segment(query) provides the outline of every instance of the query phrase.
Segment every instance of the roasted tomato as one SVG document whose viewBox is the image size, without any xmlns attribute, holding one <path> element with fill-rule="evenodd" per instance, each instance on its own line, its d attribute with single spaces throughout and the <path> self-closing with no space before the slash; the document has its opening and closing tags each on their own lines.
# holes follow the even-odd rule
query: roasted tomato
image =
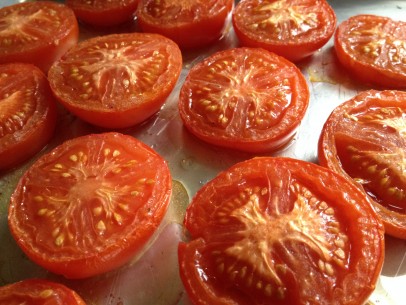
<svg viewBox="0 0 406 305">
<path fill-rule="evenodd" d="M 383 221 L 387 233 L 396 237 L 406 239 L 406 150 L 406 92 L 393 90 L 381 91 L 370 90 L 362 93 L 336 107 L 327 120 L 320 136 L 318 152 L 320 164 L 328 167 L 334 171 L 354 181 L 359 188 L 364 190 Z"/>
<path fill-rule="evenodd" d="M 182 48 L 195 48 L 205 46 L 220 39 L 226 29 L 227 21 L 234 4 L 234 0 L 164 0 L 160 1 L 152 0 L 140 0 L 137 12 L 138 23 L 143 31 L 158 33 L 170 38 L 176 42 Z"/>
<path fill-rule="evenodd" d="M 82 42 L 68 52 L 50 68 L 48 76 L 51 87 L 58 100 L 69 110 L 85 121 L 105 128 L 123 128 L 138 124 L 154 114 L 159 110 L 175 86 L 182 68 L 182 56 L 179 48 L 173 41 L 158 34 L 136 33 L 129 34 L 114 34 L 92 38 Z"/>
<path fill-rule="evenodd" d="M 23 304 L 32 305 L 87 305 L 83 300 L 76 292 L 64 285 L 46 280 L 40 279 L 28 279 L 1 287 L 0 288 L 0 305 L 19 305 Z"/>
<path fill-rule="evenodd" d="M 33 65 L 21 63 L 0 64 L 0 171 L 9 169 L 25 161 L 41 150 L 48 142 L 53 135 L 56 123 L 57 114 L 55 101 L 51 91 L 46 77 L 40 69 Z"/>
<path fill-rule="evenodd" d="M 83 278 L 103 273 L 124 264 L 142 248 L 158 227 L 167 209 L 171 194 L 171 176 L 166 162 L 153 150 L 133 137 L 117 133 L 104 133 L 84 136 L 67 141 L 36 161 L 20 180 L 11 198 L 8 219 L 10 230 L 17 243 L 32 261 L 53 272 L 69 278 Z"/>
<path fill-rule="evenodd" d="M 198 305 L 231 304 L 235 305 L 276 304 L 302 305 L 307 304 L 324 304 L 355 305 L 364 304 L 374 289 L 382 267 L 384 256 L 384 230 L 381 222 L 362 192 L 353 184 L 343 177 L 321 166 L 303 161 L 285 158 L 262 157 L 248 160 L 237 164 L 221 173 L 198 191 L 187 210 L 184 225 L 190 231 L 191 241 L 179 244 L 180 275 L 192 303 Z"/>
<path fill-rule="evenodd" d="M 391 18 L 371 15 L 357 15 L 346 20 L 339 25 L 336 32 L 334 44 L 337 56 L 342 65 L 350 71 L 352 75 L 363 82 L 376 85 L 387 88 L 406 88 L 406 22 L 392 20 Z"/>
<path fill-rule="evenodd" d="M 305 78 L 297 67 L 282 57 L 262 49 L 250 48 L 236 48 L 218 52 L 192 67 L 181 89 L 179 103 L 180 116 L 188 130 L 201 139 L 209 143 L 248 152 L 263 152 L 275 150 L 288 143 L 294 135 L 307 109 L 309 101 L 309 91 Z"/>
<path fill-rule="evenodd" d="M 0 63 L 24 62 L 34 64 L 46 72 L 54 61 L 58 59 L 70 48 L 76 44 L 78 40 L 79 32 L 77 21 L 73 11 L 67 6 L 49 1 L 37 1 L 11 5 L 6 7 L 0 8 Z"/>
<path fill-rule="evenodd" d="M 89 1 L 79 0 L 66 0 L 66 4 L 73 9 L 78 19 L 86 23 L 97 26 L 112 26 L 121 24 L 134 18 L 136 8 L 138 4 L 138 0 L 93 0 Z"/>
<path fill-rule="evenodd" d="M 235 8 L 232 18 L 235 32 L 242 46 L 255 47 L 261 47 L 267 49 L 287 58 L 292 61 L 298 61 L 312 54 L 326 44 L 330 39 L 334 33 L 336 26 L 336 17 L 335 13 L 326 0 L 242 0 Z"/>
</svg>

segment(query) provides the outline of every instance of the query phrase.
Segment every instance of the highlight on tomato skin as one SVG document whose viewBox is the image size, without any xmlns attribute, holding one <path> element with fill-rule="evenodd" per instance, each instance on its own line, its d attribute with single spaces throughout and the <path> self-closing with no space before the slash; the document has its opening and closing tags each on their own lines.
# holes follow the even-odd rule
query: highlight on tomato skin
<svg viewBox="0 0 406 305">
<path fill-rule="evenodd" d="M 385 225 L 386 233 L 397 238 L 406 239 L 406 194 L 405 159 L 406 145 L 405 138 L 406 92 L 395 90 L 368 90 L 358 94 L 334 109 L 324 124 L 319 140 L 318 149 L 319 163 L 342 175 L 354 183 L 363 190 Z"/>
<path fill-rule="evenodd" d="M 19 63 L 11 63 L 9 64 L 0 64 L 0 171 L 4 171 L 9 170 L 23 163 L 43 149 L 48 143 L 54 134 L 57 117 L 56 102 L 49 87 L 48 80 L 42 71 L 37 67 L 31 64 Z"/>
<path fill-rule="evenodd" d="M 215 53 L 198 63 L 190 69 L 180 91 L 178 106 L 181 119 L 187 130 L 200 139 L 214 145 L 252 153 L 259 153 L 275 151 L 287 145 L 296 133 L 307 110 L 309 102 L 309 90 L 306 80 L 301 72 L 294 64 L 282 57 L 261 48 L 234 48 Z"/>
<path fill-rule="evenodd" d="M 21 62 L 37 65 L 45 74 L 54 61 L 58 59 L 68 50 L 72 47 L 77 44 L 79 37 L 79 27 L 74 13 L 69 7 L 64 4 L 50 1 L 37 1 L 14 4 L 0 8 L 0 24 L 2 25 L 0 31 L 0 64 L 8 63 Z"/>
<path fill-rule="evenodd" d="M 384 261 L 384 231 L 382 223 L 362 192 L 345 178 L 324 167 L 304 161 L 280 157 L 257 157 L 236 164 L 220 173 L 197 192 L 187 209 L 184 224 L 190 235 L 190 240 L 180 243 L 178 250 L 179 257 L 180 275 L 190 300 L 194 305 L 223 304 L 248 305 L 263 304 L 326 304 L 355 305 L 364 304 L 375 288 Z"/>
<path fill-rule="evenodd" d="M 41 305 L 51 304 L 54 305 L 86 305 L 85 301 L 73 290 L 65 285 L 48 280 L 33 278 L 29 279 L 23 280 L 0 287 L 0 304 L 5 305 L 30 304 Z"/>
<path fill-rule="evenodd" d="M 8 222 L 11 233 L 18 245 L 31 260 L 51 272 L 75 279 L 85 278 L 101 274 L 122 266 L 142 250 L 161 223 L 169 205 L 172 189 L 171 175 L 166 161 L 148 146 L 131 136 L 114 132 L 109 133 L 91 134 L 66 141 L 48 153 L 39 158 L 22 176 L 11 197 L 8 216 Z"/>
<path fill-rule="evenodd" d="M 232 21 L 236 35 L 241 46 L 250 47 L 260 47 L 266 49 L 284 57 L 291 61 L 296 62 L 310 56 L 325 45 L 333 35 L 336 28 L 337 18 L 333 9 L 326 0 L 242 0 L 236 6 L 233 12 Z"/>
</svg>

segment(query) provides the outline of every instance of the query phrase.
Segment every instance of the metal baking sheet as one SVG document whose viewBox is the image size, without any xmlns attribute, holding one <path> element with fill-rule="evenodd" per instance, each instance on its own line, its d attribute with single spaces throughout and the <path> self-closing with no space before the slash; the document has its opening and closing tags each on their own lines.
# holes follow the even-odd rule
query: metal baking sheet
<svg viewBox="0 0 406 305">
<path fill-rule="evenodd" d="M 40 277 L 59 281 L 77 290 L 90 305 L 122 305 L 127 304 L 154 305 L 185 305 L 190 304 L 184 291 L 177 270 L 177 244 L 183 234 L 181 224 L 185 207 L 195 192 L 218 173 L 235 163 L 254 156 L 253 155 L 221 149 L 203 143 L 192 136 L 184 129 L 177 112 L 177 101 L 179 90 L 190 67 L 215 51 L 238 46 L 230 23 L 222 40 L 213 46 L 191 53 L 184 53 L 184 67 L 177 85 L 160 111 L 140 126 L 120 131 L 136 137 L 152 147 L 168 161 L 175 184 L 174 197 L 168 214 L 164 222 L 144 253 L 134 258 L 129 264 L 112 272 L 91 279 L 70 281 L 50 273 L 29 261 L 13 241 L 7 226 L 7 207 L 10 196 L 20 176 L 37 157 L 67 139 L 86 134 L 103 131 L 81 121 L 63 110 L 60 114 L 56 135 L 46 149 L 18 168 L 0 177 L 0 286 L 26 278 Z M 322 126 L 330 113 L 337 105 L 351 98 L 359 92 L 370 88 L 358 83 L 338 65 L 334 52 L 332 39 L 325 46 L 310 58 L 298 64 L 309 84 L 311 95 L 309 109 L 295 137 L 288 146 L 272 155 L 291 157 L 317 163 L 317 142 Z M 386 236 L 386 258 L 377 287 L 370 299 L 371 304 L 399 305 L 405 304 L 406 294 L 406 242 Z M 406 1 L 395 1 L 383 0 L 379 1 L 329 0 L 335 11 L 339 22 L 357 14 L 375 14 L 406 21 Z M 82 26 L 81 39 L 104 33 Z M 1 0 L 0 7 L 25 1 Z M 118 28 L 119 32 L 126 28 Z"/>
</svg>

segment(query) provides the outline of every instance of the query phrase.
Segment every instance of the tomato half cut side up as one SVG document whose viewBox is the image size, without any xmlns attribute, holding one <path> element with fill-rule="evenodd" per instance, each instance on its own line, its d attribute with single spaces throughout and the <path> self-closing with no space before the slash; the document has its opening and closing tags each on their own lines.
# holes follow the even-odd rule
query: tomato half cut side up
<svg viewBox="0 0 406 305">
<path fill-rule="evenodd" d="M 182 49 L 192 49 L 206 46 L 219 40 L 224 34 L 227 28 L 228 18 L 234 6 L 234 0 L 208 0 L 204 1 L 198 0 L 166 0 L 162 1 L 150 0 L 140 0 L 137 10 L 137 21 L 141 29 L 145 32 L 159 33 L 175 41 Z"/>
<path fill-rule="evenodd" d="M 33 65 L 21 63 L 0 64 L 0 171 L 8 170 L 18 165 L 27 160 L 40 151 L 49 141 L 53 136 L 57 119 L 56 102 L 49 87 L 49 84 L 46 77 L 40 69 Z"/>
<path fill-rule="evenodd" d="M 314 304 L 359 305 L 365 302 L 374 289 L 383 264 L 384 254 L 384 230 L 381 222 L 362 192 L 356 186 L 340 175 L 313 163 L 287 158 L 259 157 L 238 163 L 222 172 L 198 191 L 187 209 L 184 224 L 190 233 L 190 241 L 179 244 L 180 275 L 190 299 L 194 305 L 223 304 L 243 305 L 266 304 L 286 304 L 295 305 Z"/>
<path fill-rule="evenodd" d="M 319 163 L 350 179 L 361 189 L 365 192 L 384 223 L 387 234 L 406 240 L 406 179 L 404 169 L 405 165 L 406 141 L 405 129 L 406 103 L 406 92 L 394 90 L 379 91 L 375 90 L 368 90 L 359 94 L 335 108 L 326 121 L 322 130 L 319 141 L 318 153 Z"/>
<path fill-rule="evenodd" d="M 62 284 L 42 279 L 27 279 L 0 287 L 0 304 L 5 305 L 18 305 L 22 304 L 41 305 L 51 304 L 54 305 L 86 305 L 83 299 L 73 290 Z"/>
<path fill-rule="evenodd" d="M 365 83 L 379 86 L 383 89 L 397 89 L 406 88 L 406 22 L 402 21 L 396 21 L 390 18 L 386 17 L 371 15 L 356 15 L 342 22 L 338 27 L 335 36 L 334 46 L 338 59 L 344 68 L 351 72 L 352 76 L 360 81 Z"/>
<path fill-rule="evenodd" d="M 337 19 L 334 11 L 326 0 L 321 0 L 243 0 L 238 3 L 233 13 L 232 18 L 234 29 L 241 46 L 252 47 L 262 47 L 278 54 L 292 61 L 296 62 L 305 58 L 311 55 L 326 44 L 333 35 L 336 27 Z"/>
<path fill-rule="evenodd" d="M 37 160 L 21 178 L 11 198 L 8 219 L 10 230 L 17 243 L 30 259 L 50 271 L 68 278 L 84 278 L 106 272 L 124 264 L 142 248 L 154 233 L 165 215 L 171 197 L 171 177 L 166 161 L 149 147 L 131 136 L 115 133 L 90 134 L 67 141 Z"/>
<path fill-rule="evenodd" d="M 164 103 L 176 84 L 182 68 L 182 55 L 178 46 L 171 40 L 158 34 L 136 33 L 128 33 L 126 34 L 114 34 L 91 38 L 80 43 L 68 52 L 52 66 L 48 74 L 48 78 L 52 89 L 58 100 L 69 110 L 83 120 L 95 125 L 107 128 L 127 128 L 142 122 L 157 112 Z"/>
<path fill-rule="evenodd" d="M 138 4 L 138 0 L 111 0 L 107 1 L 103 0 L 94 1 L 72 0 L 67 0 L 66 3 L 72 9 L 79 20 L 91 25 L 105 27 L 118 25 L 129 21 L 134 18 L 136 8 Z"/>
<path fill-rule="evenodd" d="M 61 57 L 64 53 L 78 42 L 79 30 L 77 21 L 73 11 L 66 5 L 49 1 L 36 1 L 16 4 L 0 8 L 0 63 L 8 63 L 21 62 L 34 64 L 46 73 L 53 62 Z"/>
<path fill-rule="evenodd" d="M 309 91 L 305 78 L 296 66 L 284 58 L 263 49 L 255 48 L 235 48 L 217 52 L 191 68 L 180 91 L 179 108 L 181 119 L 188 130 L 197 137 L 211 144 L 248 152 L 267 152 L 276 150 L 287 144 L 295 134 L 306 112 L 309 102 Z"/>
</svg>

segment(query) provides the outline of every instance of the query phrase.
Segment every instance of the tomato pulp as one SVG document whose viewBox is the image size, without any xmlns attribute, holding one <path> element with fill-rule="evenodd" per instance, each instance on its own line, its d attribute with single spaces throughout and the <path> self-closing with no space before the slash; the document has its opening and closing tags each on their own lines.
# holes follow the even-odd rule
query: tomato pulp
<svg viewBox="0 0 406 305">
<path fill-rule="evenodd" d="M 190 233 L 191 241 L 179 245 L 180 275 L 192 303 L 196 305 L 230 304 L 237 305 L 272 304 L 315 304 L 356 305 L 363 304 L 374 289 L 384 260 L 384 232 L 382 224 L 362 192 L 345 178 L 321 166 L 303 161 L 285 158 L 259 157 L 239 163 L 221 173 L 198 191 L 187 209 L 184 224 Z"/>
<path fill-rule="evenodd" d="M 10 230 L 17 243 L 30 259 L 46 269 L 69 278 L 83 278 L 103 273 L 124 264 L 143 247 L 158 227 L 166 212 L 171 194 L 171 177 L 167 164 L 159 155 L 146 145 L 132 137 L 118 133 L 102 133 L 79 137 L 65 142 L 36 161 L 22 177 L 12 195 L 8 218 Z"/>
<path fill-rule="evenodd" d="M 378 91 L 373 89 L 361 93 L 338 106 L 330 115 L 325 123 L 320 136 L 318 149 L 319 161 L 321 165 L 325 166 L 350 179 L 357 184 L 360 189 L 364 190 L 383 221 L 387 233 L 396 237 L 406 239 L 406 182 L 405 169 L 406 137 L 405 133 L 406 127 L 406 92 L 393 90 Z"/>
</svg>

